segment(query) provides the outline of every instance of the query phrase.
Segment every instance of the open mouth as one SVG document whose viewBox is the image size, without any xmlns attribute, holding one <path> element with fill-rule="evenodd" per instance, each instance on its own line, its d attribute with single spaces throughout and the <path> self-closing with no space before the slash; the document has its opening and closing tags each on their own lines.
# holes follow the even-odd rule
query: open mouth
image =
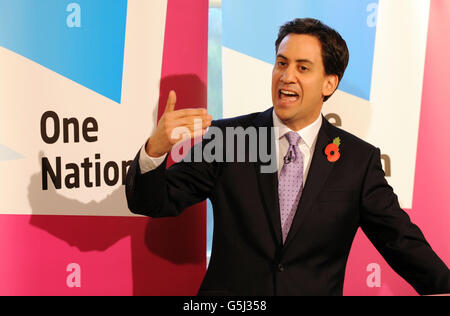
<svg viewBox="0 0 450 316">
<path fill-rule="evenodd" d="M 297 101 L 299 98 L 299 94 L 298 94 L 295 92 L 290 90 L 280 89 L 279 92 L 279 100 L 283 103 L 289 103 Z"/>
</svg>

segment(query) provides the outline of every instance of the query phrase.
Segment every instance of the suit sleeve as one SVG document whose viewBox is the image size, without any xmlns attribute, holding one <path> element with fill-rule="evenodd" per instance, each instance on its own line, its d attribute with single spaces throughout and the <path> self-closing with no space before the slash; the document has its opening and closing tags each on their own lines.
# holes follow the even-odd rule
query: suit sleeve
<svg viewBox="0 0 450 316">
<path fill-rule="evenodd" d="M 168 157 L 165 158 L 164 162 L 155 169 L 142 174 L 140 170 L 139 152 L 131 165 L 126 178 L 126 195 L 129 209 L 134 213 L 154 217 L 168 217 L 177 216 L 188 207 L 204 200 L 210 196 L 215 184 L 219 170 L 219 166 L 217 162 L 207 162 L 203 161 L 197 162 L 193 159 L 189 163 L 185 159 L 177 163 L 166 169 L 166 165 Z M 203 148 L 205 141 L 194 146 L 193 148 L 197 147 Z M 194 149 L 191 150 L 187 157 L 193 158 Z"/>
<path fill-rule="evenodd" d="M 407 213 L 400 208 L 397 197 L 387 182 L 381 164 L 379 148 L 373 150 L 364 180 L 361 199 L 361 228 L 376 248 L 394 270 L 413 286 L 419 294 L 429 294 L 450 293 L 450 273 L 448 268 L 432 249 L 419 228 L 412 223 Z"/>
</svg>

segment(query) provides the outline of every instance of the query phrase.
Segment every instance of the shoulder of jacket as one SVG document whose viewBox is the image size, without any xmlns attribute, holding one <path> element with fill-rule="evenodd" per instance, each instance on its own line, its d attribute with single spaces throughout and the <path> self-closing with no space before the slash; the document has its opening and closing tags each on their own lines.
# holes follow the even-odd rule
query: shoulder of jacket
<svg viewBox="0 0 450 316">
<path fill-rule="evenodd" d="M 363 153 L 372 154 L 378 148 L 373 145 L 359 137 L 351 133 L 333 125 L 327 121 L 329 133 L 331 138 L 340 137 L 342 146 L 348 146 L 353 148 L 359 152 Z"/>
</svg>

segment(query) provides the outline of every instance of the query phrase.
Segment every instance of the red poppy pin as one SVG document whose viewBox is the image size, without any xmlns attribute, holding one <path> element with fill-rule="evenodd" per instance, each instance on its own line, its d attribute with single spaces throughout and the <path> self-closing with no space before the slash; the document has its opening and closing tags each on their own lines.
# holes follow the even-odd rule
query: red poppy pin
<svg viewBox="0 0 450 316">
<path fill-rule="evenodd" d="M 336 162 L 340 157 L 339 149 L 340 143 L 341 142 L 339 137 L 336 137 L 331 144 L 327 145 L 327 146 L 325 149 L 325 153 L 329 162 Z"/>
</svg>

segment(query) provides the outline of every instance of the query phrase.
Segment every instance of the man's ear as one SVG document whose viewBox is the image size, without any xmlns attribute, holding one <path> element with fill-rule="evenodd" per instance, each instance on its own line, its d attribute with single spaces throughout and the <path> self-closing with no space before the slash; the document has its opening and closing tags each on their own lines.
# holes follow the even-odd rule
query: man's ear
<svg viewBox="0 0 450 316">
<path fill-rule="evenodd" d="M 336 74 L 332 74 L 330 75 L 326 75 L 326 77 L 323 86 L 322 92 L 324 96 L 330 96 L 334 93 L 337 88 L 339 81 L 338 77 Z"/>
</svg>

